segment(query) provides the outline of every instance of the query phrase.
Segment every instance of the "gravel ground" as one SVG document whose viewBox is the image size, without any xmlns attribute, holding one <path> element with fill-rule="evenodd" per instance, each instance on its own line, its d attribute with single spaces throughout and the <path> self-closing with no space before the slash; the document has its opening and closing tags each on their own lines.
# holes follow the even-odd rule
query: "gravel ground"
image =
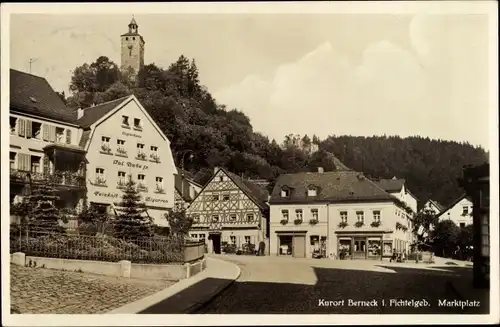
<svg viewBox="0 0 500 327">
<path fill-rule="evenodd" d="M 383 262 L 363 261 L 281 260 L 277 258 L 262 259 L 258 257 L 245 258 L 231 257 L 227 256 L 225 259 L 238 264 L 242 271 L 240 278 L 227 290 L 199 311 L 199 313 L 230 313 L 234 314 L 255 313 L 265 313 L 269 314 L 288 313 L 306 314 L 315 313 L 334 314 L 338 313 L 351 314 L 451 314 L 488 313 L 487 299 L 483 296 L 468 298 L 456 293 L 455 289 L 452 285 L 458 283 L 470 283 L 471 279 L 472 269 L 464 267 L 435 267 L 429 269 L 423 265 L 390 264 Z M 458 308 L 437 305 L 439 300 L 468 300 L 480 300 L 480 307 Z M 399 305 L 393 300 L 424 301 L 420 307 L 415 307 L 411 303 Z M 330 306 L 325 306 L 323 301 L 332 301 Z M 368 303 L 359 302 L 353 305 L 353 301 L 373 301 Z"/>
<path fill-rule="evenodd" d="M 173 281 L 126 278 L 76 272 L 62 271 L 49 269 L 24 267 L 10 264 L 11 283 L 10 287 L 11 293 L 11 307 L 12 313 L 57 314 L 81 314 L 104 313 L 157 292 L 175 283 Z"/>
</svg>

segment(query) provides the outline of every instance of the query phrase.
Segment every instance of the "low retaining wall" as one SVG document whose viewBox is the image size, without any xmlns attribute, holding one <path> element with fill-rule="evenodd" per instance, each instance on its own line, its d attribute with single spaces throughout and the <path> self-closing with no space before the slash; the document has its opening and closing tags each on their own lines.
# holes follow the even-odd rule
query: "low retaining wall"
<svg viewBox="0 0 500 327">
<path fill-rule="evenodd" d="M 72 271 L 78 271 L 113 276 L 132 278 L 160 279 L 175 280 L 179 280 L 191 277 L 200 272 L 206 268 L 206 259 L 203 258 L 195 262 L 182 264 L 157 264 L 136 264 L 125 260 L 117 262 L 111 262 L 84 260 L 65 259 L 27 256 L 21 252 L 11 254 L 11 263 L 22 266 L 40 267 L 52 269 Z"/>
</svg>

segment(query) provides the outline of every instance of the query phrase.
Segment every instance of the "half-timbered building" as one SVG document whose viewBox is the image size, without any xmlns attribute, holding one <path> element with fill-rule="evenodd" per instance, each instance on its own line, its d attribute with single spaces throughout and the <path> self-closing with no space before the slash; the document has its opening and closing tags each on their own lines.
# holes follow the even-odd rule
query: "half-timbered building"
<svg viewBox="0 0 500 327">
<path fill-rule="evenodd" d="M 192 202 L 187 210 L 187 214 L 195 220 L 189 235 L 195 238 L 206 240 L 209 253 L 220 253 L 222 243 L 226 242 L 240 248 L 247 244 L 254 244 L 256 249 L 261 241 L 266 242 L 266 252 L 268 248 L 268 223 L 269 211 L 267 190 L 222 168 L 215 168 L 213 176 Z"/>
</svg>

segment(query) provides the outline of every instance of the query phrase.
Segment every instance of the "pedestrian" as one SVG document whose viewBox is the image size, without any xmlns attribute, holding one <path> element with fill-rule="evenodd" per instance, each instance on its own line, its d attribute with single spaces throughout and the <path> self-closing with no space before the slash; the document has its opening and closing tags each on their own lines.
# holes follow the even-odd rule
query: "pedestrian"
<svg viewBox="0 0 500 327">
<path fill-rule="evenodd" d="M 406 260 L 406 250 L 404 250 L 402 254 L 402 262 L 405 262 Z"/>
<path fill-rule="evenodd" d="M 391 262 L 394 260 L 395 262 L 397 257 L 396 253 L 396 249 L 393 249 L 393 251 L 392 255 L 390 259 L 390 263 Z"/>
</svg>

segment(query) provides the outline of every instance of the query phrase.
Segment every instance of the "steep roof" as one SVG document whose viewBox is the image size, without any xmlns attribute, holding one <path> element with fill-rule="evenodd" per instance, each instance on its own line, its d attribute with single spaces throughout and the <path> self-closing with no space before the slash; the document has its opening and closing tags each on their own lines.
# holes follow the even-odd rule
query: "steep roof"
<svg viewBox="0 0 500 327">
<path fill-rule="evenodd" d="M 289 203 L 303 203 L 326 202 L 375 201 L 393 201 L 395 197 L 386 192 L 373 182 L 360 173 L 353 171 L 333 171 L 321 173 L 307 173 L 285 174 L 279 176 L 271 195 L 270 204 Z M 317 190 L 317 195 L 313 197 L 307 195 L 307 191 L 310 185 L 316 186 Z M 281 188 L 289 188 L 291 194 L 286 197 L 281 197 Z"/>
<path fill-rule="evenodd" d="M 466 193 L 464 193 L 454 201 L 448 206 L 442 210 L 441 210 L 437 216 L 437 218 L 438 218 L 444 214 L 446 212 L 452 208 L 463 199 L 465 198 L 469 198 Z"/>
<path fill-rule="evenodd" d="M 26 73 L 12 69 L 10 69 L 10 108 L 25 113 L 35 115 L 68 123 L 75 124 L 76 115 L 68 109 L 63 101 L 50 85 L 45 78 Z"/>
<path fill-rule="evenodd" d="M 388 192 L 400 192 L 405 183 L 405 179 L 398 179 L 394 178 L 392 179 L 381 179 L 374 182 L 381 188 Z"/>
<path fill-rule="evenodd" d="M 435 206 L 439 211 L 440 212 L 442 212 L 443 211 L 445 207 L 438 202 L 434 200 L 430 199 L 429 198 L 429 202 Z"/>
<path fill-rule="evenodd" d="M 76 120 L 77 124 L 84 128 L 86 128 L 90 126 L 96 122 L 118 106 L 119 105 L 126 100 L 130 98 L 130 96 L 126 96 L 118 99 L 102 103 L 93 107 L 83 108 L 84 114 L 81 118 Z"/>
<path fill-rule="evenodd" d="M 236 185 L 257 205 L 263 210 L 267 210 L 269 207 L 267 203 L 269 195 L 267 191 L 261 187 L 245 179 L 234 174 L 223 168 L 221 168 Z"/>
</svg>

